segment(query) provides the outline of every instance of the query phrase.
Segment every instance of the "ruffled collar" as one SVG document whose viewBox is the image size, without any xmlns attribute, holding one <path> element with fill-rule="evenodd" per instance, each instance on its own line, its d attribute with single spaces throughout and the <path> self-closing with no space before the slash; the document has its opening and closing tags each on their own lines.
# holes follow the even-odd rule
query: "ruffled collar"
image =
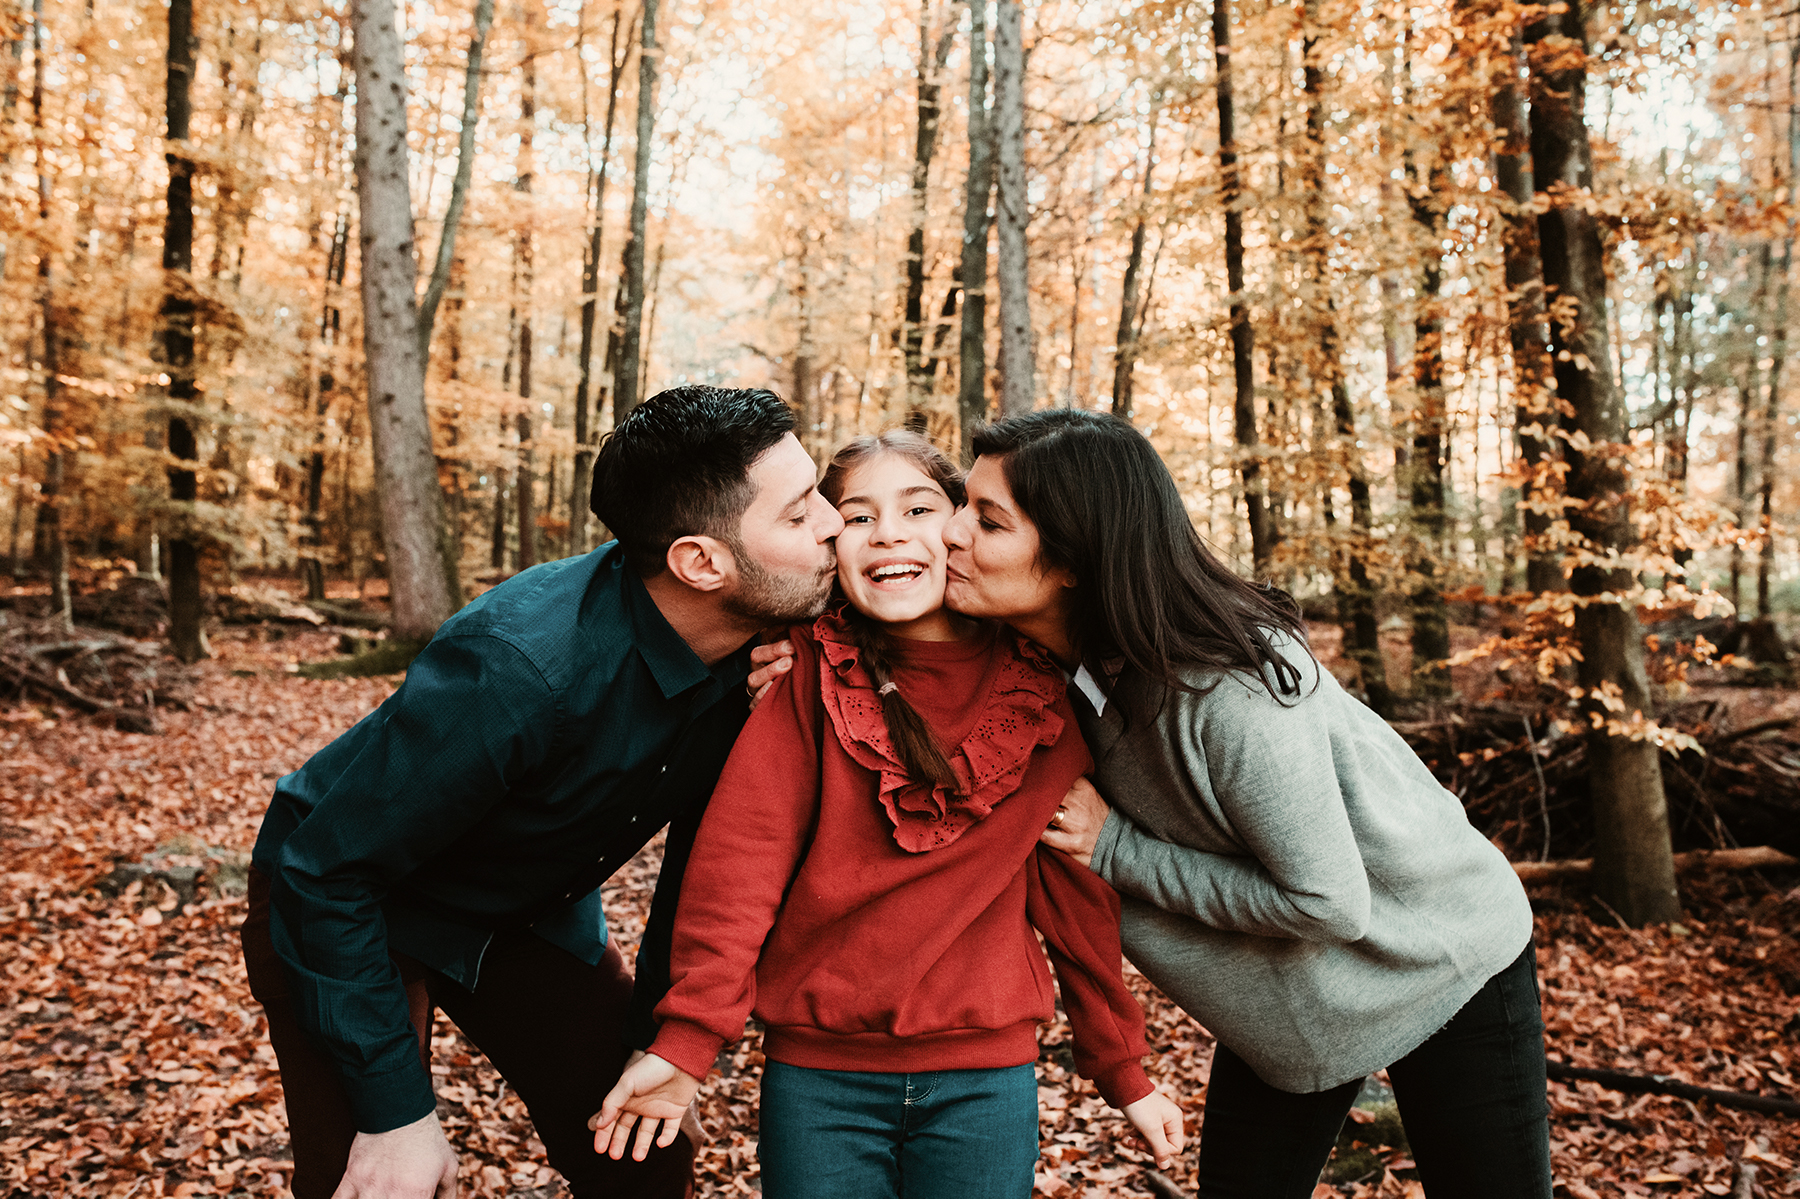
<svg viewBox="0 0 1800 1199">
<path fill-rule="evenodd" d="M 968 736 L 947 755 L 957 782 L 952 786 L 915 781 L 904 770 L 886 725 L 880 700 L 840 607 L 816 619 L 812 631 L 820 647 L 821 692 L 832 726 L 846 752 L 861 765 L 879 773 L 879 799 L 894 826 L 894 839 L 904 851 L 920 853 L 951 844 L 1020 786 L 1036 748 L 1056 744 L 1066 723 L 1050 706 L 1065 693 L 1064 675 L 1037 645 L 1004 629 L 994 652 L 1002 657 L 994 671 L 982 712 Z"/>
</svg>

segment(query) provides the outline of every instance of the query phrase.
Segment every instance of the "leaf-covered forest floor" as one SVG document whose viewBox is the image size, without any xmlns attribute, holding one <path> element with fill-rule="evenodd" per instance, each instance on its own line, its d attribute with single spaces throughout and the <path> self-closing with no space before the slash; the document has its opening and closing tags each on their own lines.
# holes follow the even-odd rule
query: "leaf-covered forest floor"
<svg viewBox="0 0 1800 1199">
<path fill-rule="evenodd" d="M 140 1197 L 280 1193 L 289 1171 L 278 1075 L 240 965 L 235 934 L 244 900 L 233 893 L 273 782 L 388 694 L 396 680 L 306 681 L 287 673 L 290 662 L 330 656 L 336 634 L 265 626 L 228 628 L 213 636 L 214 658 L 194 670 L 188 710 L 159 712 L 160 733 L 124 733 L 62 708 L 11 698 L 0 702 L 0 1092 L 0 1194 Z M 1634 932 L 1589 916 L 1575 889 L 1536 894 L 1538 955 L 1552 1055 L 1571 1064 L 1666 1074 L 1698 1085 L 1794 1097 L 1800 1093 L 1800 878 L 1745 874 L 1683 879 L 1689 916 L 1679 925 Z M 1662 1097 L 1622 1095 L 1585 1083 L 1551 1085 L 1554 1160 L 1559 1196 L 1730 1195 L 1742 1162 L 1757 1167 L 1757 1196 L 1800 1195 L 1800 1121 Z M 441 1112 L 459 1151 L 467 1194 L 548 1196 L 560 1193 L 517 1098 L 442 1016 L 432 1038 Z M 1126 1142 L 1123 1122 L 1067 1070 L 1066 1025 L 1043 1030 L 1041 1194 L 1070 1197 L 1149 1192 L 1143 1156 Z M 702 1196 L 754 1191 L 757 1040 L 750 1036 L 705 1089 Z M 1139 977 L 1132 979 L 1150 1014 L 1153 1071 L 1188 1110 L 1190 1133 L 1203 1119 L 1211 1039 Z M 1396 1196 L 1420 1193 L 1387 1119 L 1377 1109 L 1358 1116 L 1320 1195 Z M 614 881 L 608 903 L 624 945 L 634 943 L 656 870 L 654 845 Z M 212 883 L 189 897 L 154 875 L 139 881 L 115 867 L 147 860 L 179 884 L 197 872 Z M 1192 1188 L 1192 1148 L 1171 1176 Z"/>
</svg>

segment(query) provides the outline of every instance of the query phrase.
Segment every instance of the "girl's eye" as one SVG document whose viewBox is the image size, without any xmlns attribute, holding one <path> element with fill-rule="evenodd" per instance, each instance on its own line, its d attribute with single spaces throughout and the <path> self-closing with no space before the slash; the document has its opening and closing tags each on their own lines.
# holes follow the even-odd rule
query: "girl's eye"
<svg viewBox="0 0 1800 1199">
<path fill-rule="evenodd" d="M 865 514 L 858 514 L 844 518 L 845 525 L 851 525 L 870 522 L 874 518 Z"/>
<path fill-rule="evenodd" d="M 907 515 L 911 516 L 926 515 L 933 514 L 938 510 L 934 507 L 928 505 L 916 507 L 908 511 Z"/>
</svg>

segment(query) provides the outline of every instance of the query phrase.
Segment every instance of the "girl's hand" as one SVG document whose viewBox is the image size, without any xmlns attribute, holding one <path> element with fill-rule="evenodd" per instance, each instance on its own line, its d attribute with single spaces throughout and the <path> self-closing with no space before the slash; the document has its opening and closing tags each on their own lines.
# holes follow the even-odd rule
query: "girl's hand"
<svg viewBox="0 0 1800 1199">
<path fill-rule="evenodd" d="M 1182 1111 L 1172 1100 L 1157 1090 L 1152 1090 L 1149 1094 L 1123 1108 L 1123 1113 L 1140 1134 L 1153 1157 L 1157 1168 L 1166 1170 L 1173 1165 L 1175 1154 L 1181 1151 L 1185 1143 Z"/>
<path fill-rule="evenodd" d="M 602 1109 L 587 1122 L 595 1134 L 595 1153 L 606 1153 L 614 1160 L 621 1160 L 628 1145 L 632 1147 L 633 1160 L 644 1161 L 652 1142 L 662 1148 L 673 1144 L 700 1086 L 700 1081 L 657 1055 L 637 1053 L 603 1102 Z"/>
<path fill-rule="evenodd" d="M 1091 868 L 1093 851 L 1111 809 L 1086 777 L 1077 780 L 1066 795 L 1040 841 L 1052 848 L 1068 854 L 1083 865 Z"/>
</svg>

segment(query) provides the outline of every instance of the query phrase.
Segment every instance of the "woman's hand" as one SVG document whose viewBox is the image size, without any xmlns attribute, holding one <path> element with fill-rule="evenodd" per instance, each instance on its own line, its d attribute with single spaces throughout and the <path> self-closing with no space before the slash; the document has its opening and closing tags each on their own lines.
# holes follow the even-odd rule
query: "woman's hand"
<svg viewBox="0 0 1800 1199">
<path fill-rule="evenodd" d="M 1111 809 L 1086 777 L 1081 777 L 1071 787 L 1040 839 L 1042 843 L 1067 854 L 1091 870 L 1093 850 Z"/>
<path fill-rule="evenodd" d="M 1181 1151 L 1185 1144 L 1182 1110 L 1171 1099 L 1157 1090 L 1152 1090 L 1148 1095 L 1125 1106 L 1122 1111 L 1142 1137 L 1158 1168 L 1166 1170 L 1173 1165 L 1175 1154 Z"/>
<path fill-rule="evenodd" d="M 652 1142 L 662 1148 L 671 1145 L 681 1129 L 701 1082 L 655 1054 L 635 1054 L 617 1083 L 606 1097 L 601 1110 L 589 1119 L 589 1127 L 595 1131 L 595 1153 L 607 1153 L 613 1160 L 621 1160 L 628 1145 L 632 1145 L 633 1160 L 644 1161 Z"/>
<path fill-rule="evenodd" d="M 751 661 L 754 668 L 746 680 L 746 688 L 750 698 L 750 706 L 753 710 L 777 678 L 792 668 L 795 650 L 792 642 L 784 639 L 773 643 L 753 647 L 751 651 Z"/>
</svg>

